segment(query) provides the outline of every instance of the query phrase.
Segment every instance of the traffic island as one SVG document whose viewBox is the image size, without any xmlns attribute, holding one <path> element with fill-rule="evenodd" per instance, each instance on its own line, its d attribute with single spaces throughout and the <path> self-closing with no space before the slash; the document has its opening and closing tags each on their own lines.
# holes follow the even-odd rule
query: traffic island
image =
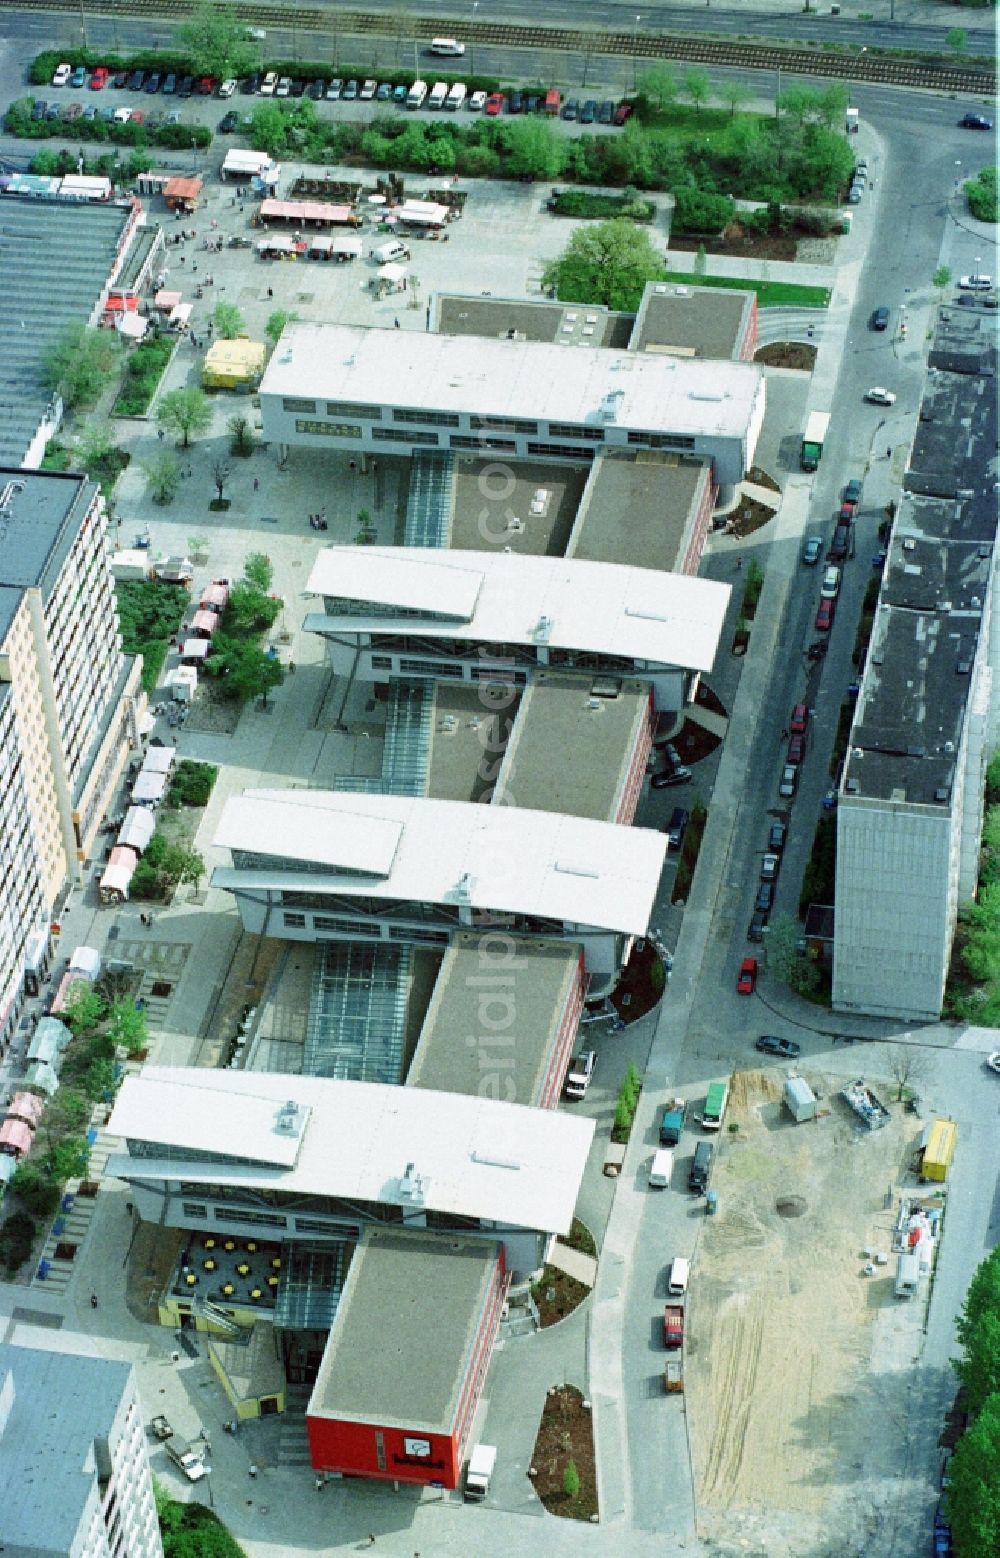
<svg viewBox="0 0 1000 1558">
<path fill-rule="evenodd" d="M 582 1393 L 573 1386 L 565 1385 L 550 1389 L 545 1404 L 529 1472 L 539 1499 L 549 1513 L 565 1518 L 596 1522 L 599 1518 L 591 1410 Z"/>
</svg>

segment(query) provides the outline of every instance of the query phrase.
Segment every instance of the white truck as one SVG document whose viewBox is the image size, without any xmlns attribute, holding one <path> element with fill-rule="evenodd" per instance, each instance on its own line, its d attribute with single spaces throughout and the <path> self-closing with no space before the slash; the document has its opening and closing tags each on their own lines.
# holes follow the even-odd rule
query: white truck
<svg viewBox="0 0 1000 1558">
<path fill-rule="evenodd" d="M 190 1481 L 197 1482 L 206 1476 L 206 1469 L 203 1463 L 195 1454 L 191 1446 L 176 1434 L 173 1434 L 164 1441 L 164 1447 L 169 1457 Z"/>
<path fill-rule="evenodd" d="M 451 86 L 443 106 L 445 111 L 456 111 L 463 106 L 467 93 L 467 87 L 462 83 L 456 83 Z"/>
<path fill-rule="evenodd" d="M 471 1454 L 466 1473 L 464 1492 L 464 1501 L 469 1502 L 480 1502 L 486 1499 L 497 1457 L 497 1450 L 493 1445 L 477 1444 Z"/>
<path fill-rule="evenodd" d="M 429 94 L 426 105 L 428 110 L 441 110 L 447 100 L 449 89 L 447 83 L 439 81 L 435 83 Z"/>
<path fill-rule="evenodd" d="M 428 92 L 427 82 L 419 79 L 414 81 L 407 95 L 406 104 L 407 110 L 413 111 L 423 108 Z"/>
</svg>

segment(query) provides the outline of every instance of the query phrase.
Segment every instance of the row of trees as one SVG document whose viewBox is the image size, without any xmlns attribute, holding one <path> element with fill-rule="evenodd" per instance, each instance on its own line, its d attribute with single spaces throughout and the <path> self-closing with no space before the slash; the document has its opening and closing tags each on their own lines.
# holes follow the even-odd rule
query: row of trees
<svg viewBox="0 0 1000 1558">
<path fill-rule="evenodd" d="M 536 116 L 457 122 L 452 119 L 426 123 L 408 116 L 378 114 L 370 123 L 321 119 L 312 100 L 259 103 L 253 111 L 250 138 L 255 147 L 275 156 L 320 163 L 351 162 L 427 173 L 526 179 L 560 179 L 595 185 L 629 185 L 646 190 L 689 187 L 756 200 L 835 200 L 853 170 L 853 152 L 843 134 L 832 131 L 819 117 L 732 115 L 715 110 L 692 114 L 688 109 L 649 109 L 646 123 L 637 113 L 620 133 L 566 137 L 550 120 Z"/>
<path fill-rule="evenodd" d="M 960 963 L 965 975 L 956 977 L 949 995 L 949 1014 L 978 1025 L 1000 1027 L 1000 753 L 996 753 L 988 767 L 985 796 L 986 804 L 981 843 L 979 890 L 976 899 L 962 910 L 959 931 Z"/>
<path fill-rule="evenodd" d="M 232 588 L 220 629 L 213 638 L 212 651 L 205 664 L 206 673 L 217 680 L 221 697 L 246 701 L 259 697 L 266 704 L 268 692 L 282 683 L 284 673 L 280 659 L 261 648 L 261 639 L 275 623 L 283 607 L 281 598 L 272 593 L 273 569 L 270 558 L 264 553 L 252 553 L 245 560 L 243 576 Z"/>
<path fill-rule="evenodd" d="M 194 846 L 189 833 L 169 837 L 158 828 L 154 833 L 141 858 L 137 863 L 129 887 L 130 897 L 146 901 L 165 901 L 170 897 L 177 886 L 187 883 L 197 886 L 205 872 L 204 858 Z"/>
<path fill-rule="evenodd" d="M 996 1248 L 980 1265 L 970 1286 L 956 1327 L 963 1354 L 954 1364 L 964 1388 L 971 1424 L 957 1444 L 949 1466 L 950 1483 L 945 1496 L 945 1506 L 957 1552 L 968 1556 L 1000 1553 L 1000 1478 L 996 1469 L 1000 1466 L 1000 1248 Z"/>
<path fill-rule="evenodd" d="M 79 117 L 67 123 L 33 117 L 34 100 L 29 97 L 15 100 L 6 111 L 3 122 L 7 134 L 23 139 L 37 140 L 72 137 L 77 142 L 111 143 L 122 148 L 132 148 L 141 153 L 148 145 L 174 149 L 205 148 L 211 144 L 212 133 L 209 127 L 196 123 L 118 122 L 99 117 L 88 119 Z M 76 161 L 74 157 L 72 171 L 76 171 Z"/>
</svg>

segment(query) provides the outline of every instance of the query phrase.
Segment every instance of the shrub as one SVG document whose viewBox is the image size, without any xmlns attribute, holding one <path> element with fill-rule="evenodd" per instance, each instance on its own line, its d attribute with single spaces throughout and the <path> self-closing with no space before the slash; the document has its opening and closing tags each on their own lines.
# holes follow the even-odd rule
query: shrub
<svg viewBox="0 0 1000 1558">
<path fill-rule="evenodd" d="M 178 765 L 172 777 L 166 800 L 167 805 L 175 808 L 180 806 L 203 807 L 207 804 L 219 770 L 211 764 L 184 759 Z"/>
<path fill-rule="evenodd" d="M 170 336 L 156 335 L 141 343 L 127 359 L 124 383 L 114 408 L 117 415 L 142 416 L 148 410 L 164 373 L 171 359 L 176 343 Z"/>
<path fill-rule="evenodd" d="M 0 1256 L 8 1276 L 13 1276 L 24 1262 L 29 1258 L 37 1231 L 37 1226 L 33 1219 L 24 1212 L 14 1212 L 0 1227 Z"/>
</svg>

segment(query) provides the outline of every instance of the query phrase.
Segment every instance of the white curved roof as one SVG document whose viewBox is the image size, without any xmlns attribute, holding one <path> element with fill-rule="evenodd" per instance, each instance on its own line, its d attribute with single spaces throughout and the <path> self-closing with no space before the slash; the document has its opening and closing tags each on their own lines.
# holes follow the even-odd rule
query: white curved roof
<svg viewBox="0 0 1000 1558">
<path fill-rule="evenodd" d="M 273 858 L 274 863 L 233 871 L 226 878 L 251 877 L 258 871 L 281 874 L 282 860 L 314 864 L 324 890 L 408 902 L 463 904 L 486 911 L 537 915 L 565 924 L 643 935 L 648 928 L 666 851 L 666 838 L 659 832 L 541 811 L 417 797 L 319 791 L 251 790 L 226 802 L 213 843 L 218 846 Z M 289 885 L 306 884 L 300 872 Z"/>
<path fill-rule="evenodd" d="M 199 1181 L 226 1186 L 280 1188 L 283 1193 L 338 1197 L 435 1210 L 549 1232 L 568 1231 L 595 1126 L 591 1119 L 462 1094 L 286 1074 L 148 1066 L 122 1083 L 108 1128 L 113 1135 L 169 1151 L 169 1158 L 113 1156 L 105 1172 L 123 1178 Z M 185 1150 L 207 1156 L 184 1159 Z M 281 1113 L 289 1129 L 276 1127 Z"/>
<path fill-rule="evenodd" d="M 443 552 L 437 548 L 337 546 L 320 553 L 309 577 L 307 593 L 381 607 L 370 615 L 332 615 L 307 620 L 310 628 L 349 633 L 411 633 L 422 638 L 547 645 L 553 648 L 610 655 L 707 672 L 713 667 L 731 587 L 721 582 L 617 564 L 502 552 Z"/>
</svg>

